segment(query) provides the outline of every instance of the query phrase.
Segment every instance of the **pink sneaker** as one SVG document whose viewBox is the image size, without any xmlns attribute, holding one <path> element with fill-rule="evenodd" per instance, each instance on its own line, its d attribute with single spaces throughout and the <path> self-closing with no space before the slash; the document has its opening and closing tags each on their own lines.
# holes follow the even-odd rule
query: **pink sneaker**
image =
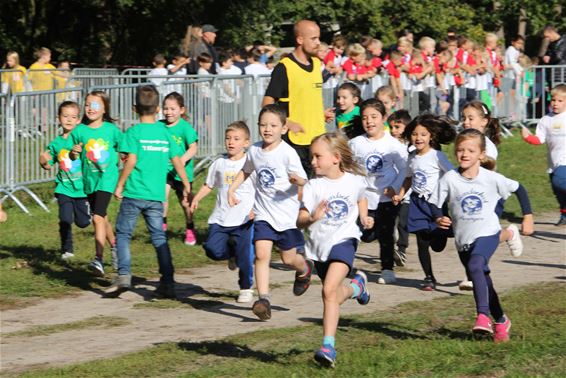
<svg viewBox="0 0 566 378">
<path fill-rule="evenodd" d="M 184 245 L 185 244 L 191 246 L 197 245 L 196 244 L 197 242 L 196 235 L 193 229 L 187 229 L 185 235 Z"/>
<path fill-rule="evenodd" d="M 493 334 L 493 326 L 491 320 L 488 316 L 485 315 L 480 313 L 477 317 L 476 320 L 475 324 L 472 330 L 473 334 L 478 336 L 489 335 Z"/>
<path fill-rule="evenodd" d="M 509 333 L 512 324 L 510 320 L 506 315 L 505 317 L 505 321 L 502 323 L 495 323 L 495 328 L 494 341 L 495 343 L 499 343 L 508 342 L 510 338 Z"/>
<path fill-rule="evenodd" d="M 167 223 L 163 223 L 162 226 L 163 231 L 166 232 L 168 228 Z"/>
</svg>

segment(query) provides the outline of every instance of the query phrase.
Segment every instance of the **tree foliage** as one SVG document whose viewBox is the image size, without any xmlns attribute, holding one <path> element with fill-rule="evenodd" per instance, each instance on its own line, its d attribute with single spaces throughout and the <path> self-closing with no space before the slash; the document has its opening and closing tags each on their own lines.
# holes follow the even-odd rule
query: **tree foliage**
<svg viewBox="0 0 566 378">
<path fill-rule="evenodd" d="M 159 52 L 169 56 L 177 52 L 180 41 L 184 37 L 187 25 L 212 23 L 219 29 L 217 45 L 236 49 L 257 40 L 280 44 L 292 45 L 292 23 L 301 18 L 309 18 L 317 21 L 322 27 L 324 39 L 328 42 L 337 29 L 352 40 L 367 34 L 379 38 L 389 45 L 394 42 L 398 31 L 408 28 L 418 36 L 428 35 L 436 39 L 444 38 L 448 27 L 454 27 L 461 33 L 480 39 L 485 31 L 496 31 L 502 28 L 507 39 L 518 32 L 519 10 L 523 9 L 527 16 L 527 48 L 536 51 L 539 40 L 538 33 L 545 24 L 552 22 L 557 25 L 566 25 L 566 10 L 560 8 L 564 0 L 498 0 L 471 0 L 464 2 L 457 0 L 410 0 L 406 1 L 370 0 L 168 0 L 1 0 L 0 5 L 0 53 L 4 56 L 8 50 L 19 51 L 24 64 L 29 65 L 33 60 L 33 50 L 41 46 L 52 48 L 54 60 L 66 59 L 83 64 L 149 65 L 154 54 Z"/>
</svg>

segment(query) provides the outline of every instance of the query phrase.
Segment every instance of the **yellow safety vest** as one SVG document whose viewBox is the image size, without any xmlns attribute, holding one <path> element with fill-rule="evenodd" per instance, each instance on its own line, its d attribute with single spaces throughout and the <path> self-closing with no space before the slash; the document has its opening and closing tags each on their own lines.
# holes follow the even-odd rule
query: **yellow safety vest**
<svg viewBox="0 0 566 378">
<path fill-rule="evenodd" d="M 297 133 L 289 132 L 289 138 L 294 144 L 301 145 L 310 145 L 313 138 L 325 132 L 325 123 L 322 90 L 322 82 L 321 63 L 318 58 L 312 58 L 313 68 L 311 72 L 307 72 L 296 63 L 289 58 L 283 58 L 280 63 L 285 66 L 288 80 L 288 97 L 279 99 L 280 102 L 288 103 L 289 114 L 288 119 L 299 124 L 304 128 L 304 132 Z"/>
</svg>

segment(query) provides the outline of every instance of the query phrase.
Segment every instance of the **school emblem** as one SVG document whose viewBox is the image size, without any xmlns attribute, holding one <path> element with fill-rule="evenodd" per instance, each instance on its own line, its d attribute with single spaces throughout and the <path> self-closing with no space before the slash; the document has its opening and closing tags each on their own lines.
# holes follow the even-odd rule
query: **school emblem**
<svg viewBox="0 0 566 378">
<path fill-rule="evenodd" d="M 421 189 L 422 189 L 426 188 L 427 182 L 427 178 L 426 174 L 420 171 L 416 171 L 413 176 L 412 181 L 413 179 L 413 184 L 416 188 Z"/>
<path fill-rule="evenodd" d="M 270 188 L 274 185 L 275 181 L 275 176 L 273 172 L 270 169 L 266 168 L 262 168 L 262 169 L 258 171 L 258 177 L 257 179 L 260 186 L 264 188 Z"/>
<path fill-rule="evenodd" d="M 482 200 L 478 195 L 472 194 L 474 195 L 469 195 L 463 198 L 460 203 L 463 213 L 467 215 L 475 215 L 480 213 L 482 209 L 483 205 Z"/>
<path fill-rule="evenodd" d="M 376 173 L 383 168 L 383 161 L 381 156 L 376 154 L 372 154 L 367 157 L 365 163 L 366 169 L 368 173 L 372 174 Z"/>
<path fill-rule="evenodd" d="M 347 202 L 342 199 L 333 199 L 328 204 L 328 209 L 326 213 L 326 217 L 332 220 L 337 221 L 346 218 L 349 212 L 349 208 Z"/>
</svg>

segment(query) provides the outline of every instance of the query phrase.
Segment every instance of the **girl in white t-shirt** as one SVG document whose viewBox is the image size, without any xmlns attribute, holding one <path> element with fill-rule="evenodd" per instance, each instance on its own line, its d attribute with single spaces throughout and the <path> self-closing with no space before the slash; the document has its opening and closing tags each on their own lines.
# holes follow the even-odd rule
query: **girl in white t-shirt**
<svg viewBox="0 0 566 378">
<path fill-rule="evenodd" d="M 373 227 L 374 219 L 368 215 L 367 200 L 365 195 L 366 183 L 363 170 L 354 160 L 346 138 L 338 131 L 317 136 L 311 143 L 312 166 L 317 177 L 306 184 L 303 191 L 302 203 L 297 222 L 299 228 L 307 228 L 305 250 L 307 258 L 315 262 L 316 270 L 323 283 L 322 296 L 324 308 L 323 315 L 323 336 L 322 347 L 315 353 L 315 360 L 326 366 L 335 366 L 336 352 L 334 348 L 336 331 L 339 319 L 340 305 L 349 298 L 356 298 L 359 303 L 365 305 L 371 300 L 367 288 L 367 276 L 359 270 L 348 284 L 343 282 L 352 270 L 354 258 L 361 234 L 357 221 L 366 229 Z"/>
<path fill-rule="evenodd" d="M 495 168 L 498 155 L 497 147 L 501 142 L 501 130 L 498 118 L 492 118 L 491 113 L 488 108 L 483 102 L 476 100 L 464 104 L 462 115 L 463 128 L 468 129 L 472 128 L 478 130 L 487 137 L 486 140 L 486 149 L 487 161 L 482 163 L 482 167 L 492 170 Z"/>
<path fill-rule="evenodd" d="M 456 133 L 451 123 L 447 118 L 426 114 L 417 117 L 407 126 L 403 134 L 415 148 L 409 156 L 407 174 L 403 185 L 398 194 L 393 197 L 393 202 L 397 204 L 401 202 L 406 192 L 411 189 L 410 201 L 407 224 L 408 231 L 416 234 L 419 260 L 425 276 L 424 282 L 421 286 L 423 290 L 429 291 L 435 290 L 436 280 L 433 273 L 429 248 L 430 247 L 436 252 L 441 252 L 445 247 L 450 232 L 438 229 L 432 215 L 427 201 L 442 176 L 453 168 L 447 157 L 441 150 L 441 144 L 448 144 L 454 140 Z"/>
<path fill-rule="evenodd" d="M 499 200 L 508 198 L 512 192 L 517 192 L 523 215 L 522 229 L 524 234 L 532 233 L 533 219 L 527 192 L 522 185 L 499 174 L 481 167 L 481 161 L 485 159 L 485 136 L 476 129 L 463 130 L 457 137 L 455 143 L 455 153 L 460 168 L 448 172 L 441 178 L 437 187 L 429 199 L 434 217 L 438 226 L 443 229 L 453 227 L 456 246 L 461 260 L 472 279 L 477 313 L 476 321 L 472 330 L 475 335 L 493 335 L 495 342 L 508 342 L 511 322 L 504 314 L 491 278 L 488 263 L 497 248 L 501 237 L 506 241 L 513 255 L 517 256 L 522 253 L 522 245 L 517 227 L 512 225 L 502 231 L 495 209 Z M 450 217 L 443 215 L 441 208 L 445 202 L 448 202 Z M 493 326 L 490 316 L 495 320 L 495 326 Z"/>
<path fill-rule="evenodd" d="M 252 312 L 262 320 L 271 319 L 271 308 L 269 290 L 269 273 L 272 249 L 274 245 L 280 250 L 282 262 L 296 271 L 293 293 L 298 296 L 304 294 L 309 286 L 314 264 L 296 251 L 304 245 L 303 234 L 295 227 L 300 205 L 298 198 L 299 188 L 306 184 L 307 178 L 297 152 L 281 138 L 287 131 L 285 110 L 275 103 L 262 108 L 259 115 L 259 131 L 262 141 L 254 144 L 248 149 L 246 162 L 235 178 L 228 191 L 228 200 L 231 207 L 241 202 L 236 196 L 236 190 L 252 173 L 256 174 L 255 186 L 256 190 L 253 209 L 254 215 L 254 234 L 253 238 L 256 252 L 255 267 L 256 282 L 259 298 L 252 306 Z"/>
<path fill-rule="evenodd" d="M 406 176 L 407 150 L 405 146 L 386 131 L 384 126 L 385 106 L 379 99 L 368 99 L 361 104 L 362 125 L 366 133 L 350 140 L 349 144 L 356 159 L 361 166 L 365 168 L 367 187 L 366 191 L 369 213 L 375 220 L 373 229 L 364 231 L 361 241 L 370 242 L 377 238 L 380 244 L 381 268 L 381 274 L 377 282 L 381 284 L 388 284 L 396 282 L 394 271 L 394 236 L 395 220 L 399 210 L 392 202 L 392 197 L 399 191 Z"/>
</svg>

